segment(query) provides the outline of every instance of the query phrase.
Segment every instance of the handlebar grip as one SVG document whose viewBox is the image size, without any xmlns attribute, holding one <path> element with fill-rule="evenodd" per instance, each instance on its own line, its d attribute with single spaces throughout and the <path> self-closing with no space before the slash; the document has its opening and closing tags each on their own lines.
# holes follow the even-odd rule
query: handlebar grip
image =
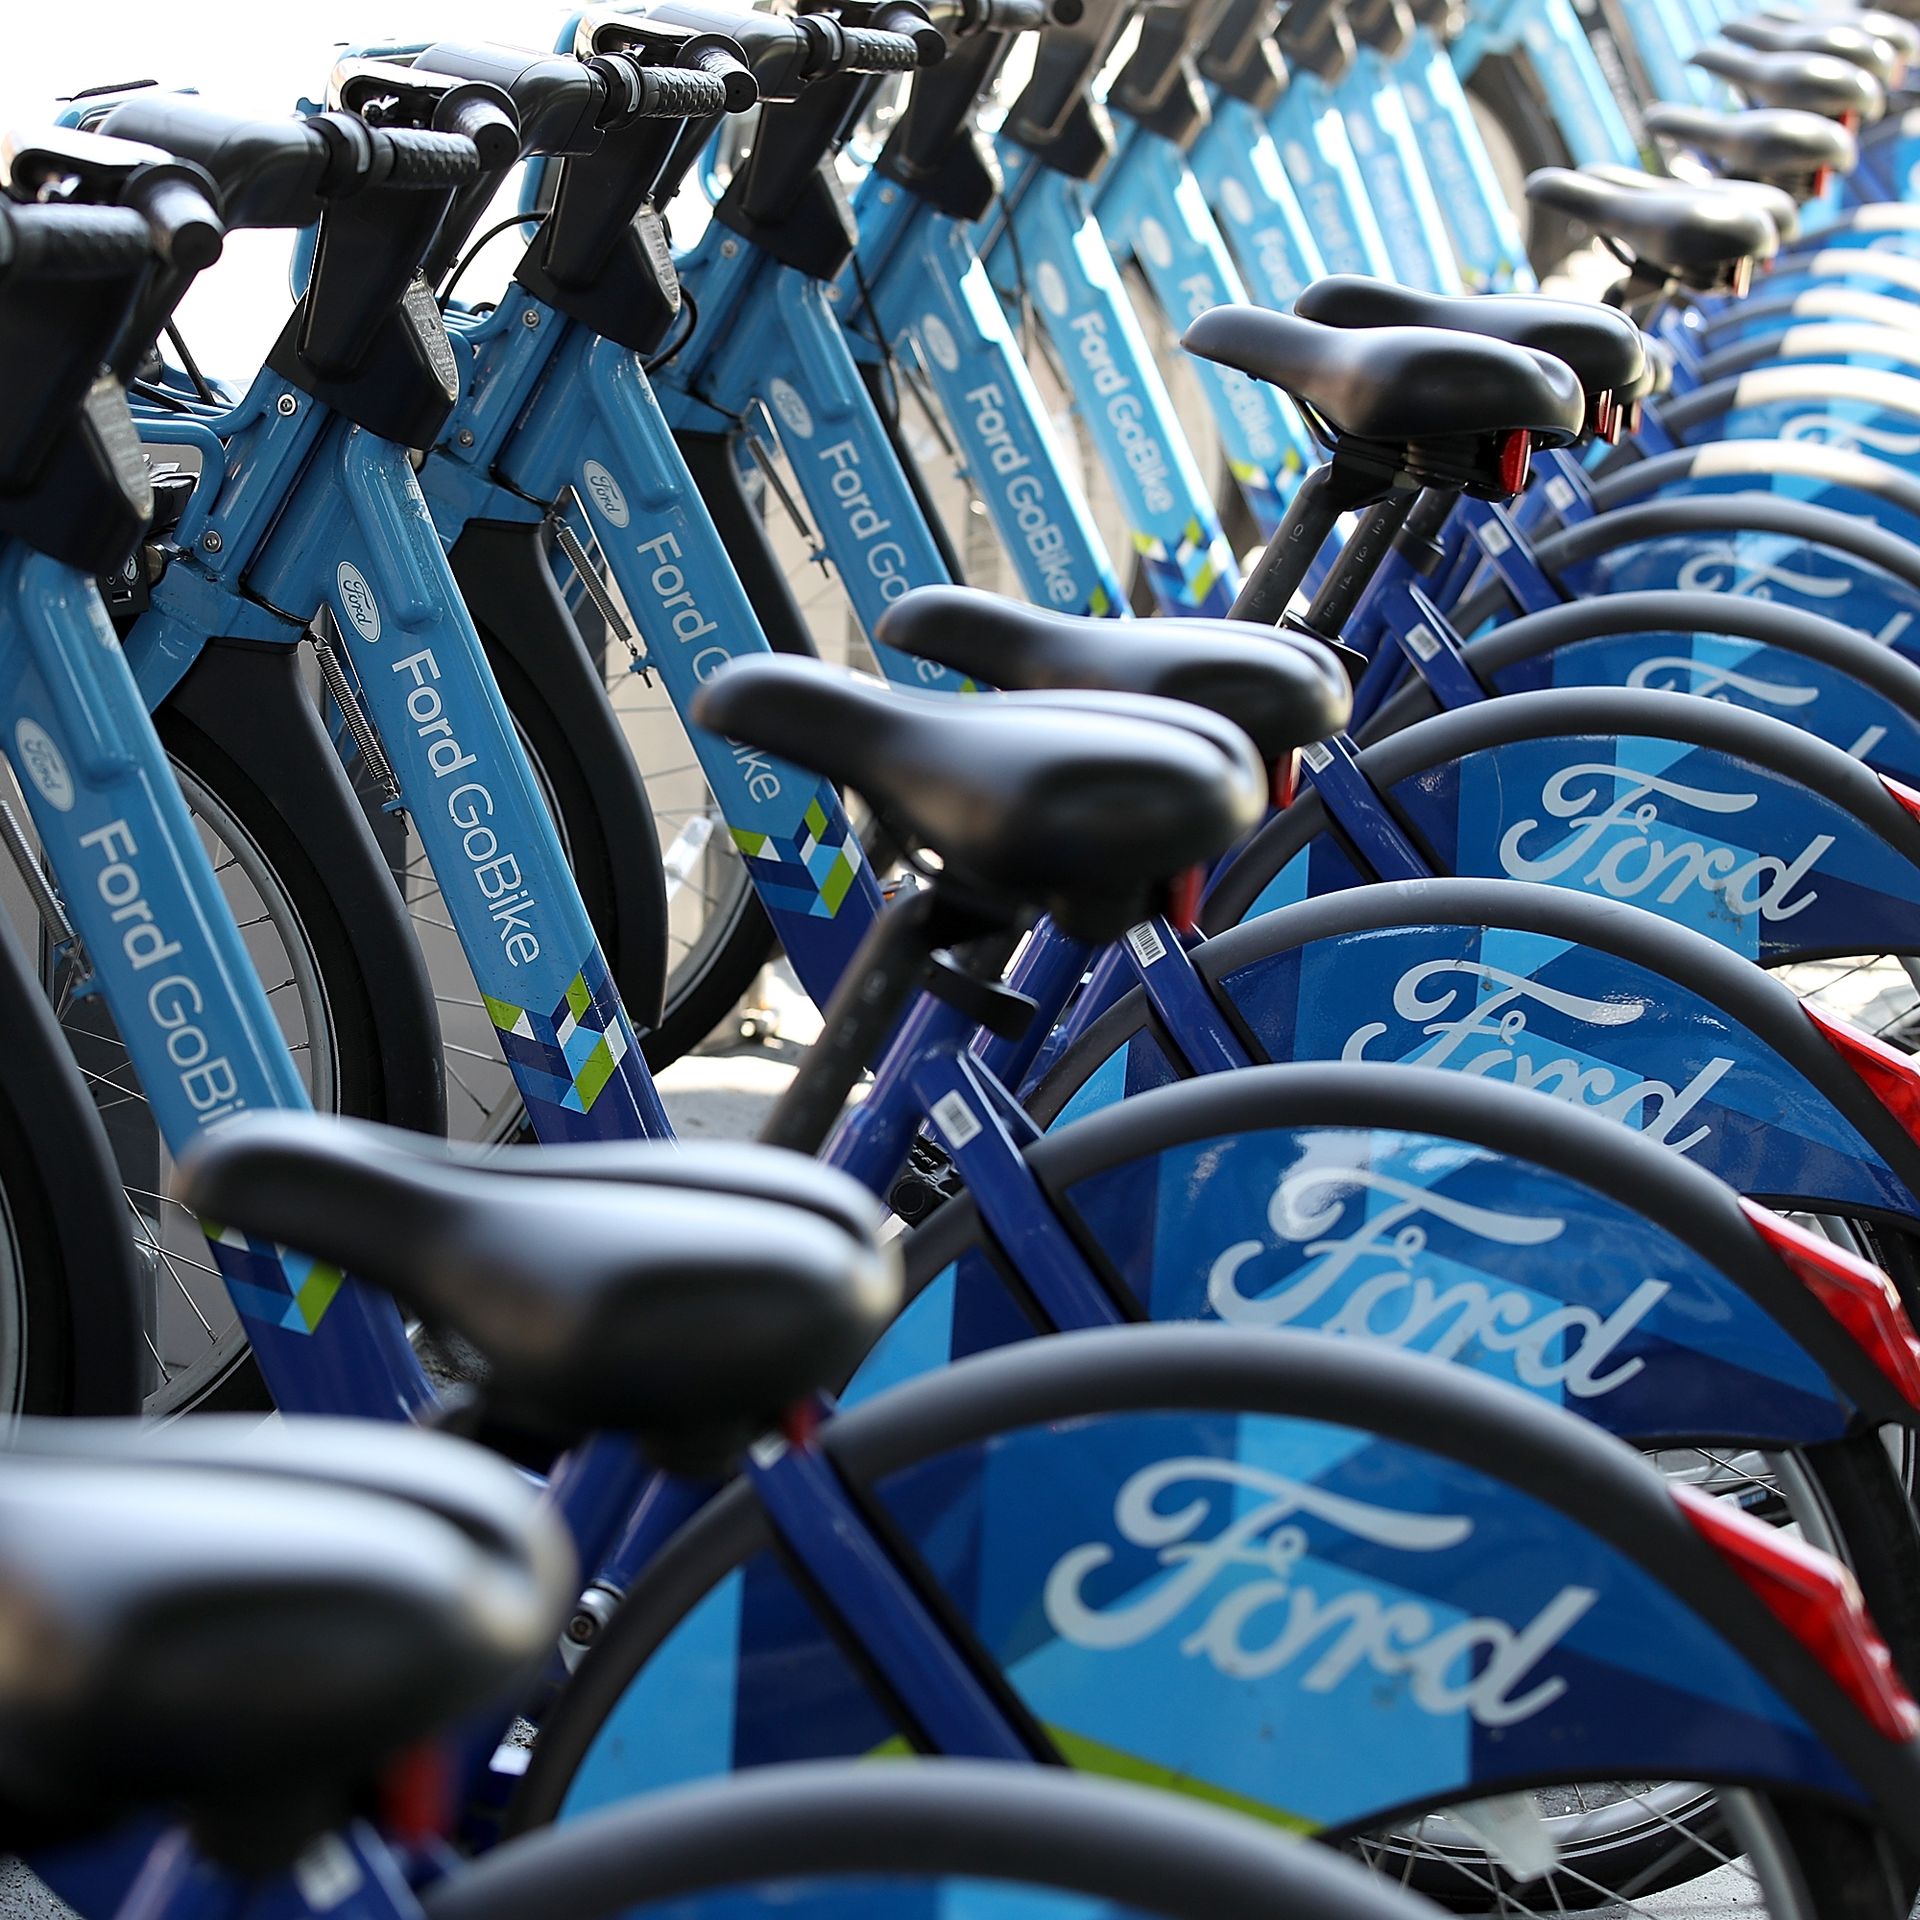
<svg viewBox="0 0 1920 1920">
<path fill-rule="evenodd" d="M 140 195 L 139 208 L 146 215 L 158 252 L 173 268 L 196 274 L 212 266 L 222 255 L 225 229 L 218 213 L 201 189 L 188 179 L 160 179 Z"/>
<path fill-rule="evenodd" d="M 503 172 L 520 158 L 522 133 L 516 115 L 499 101 L 478 93 L 450 98 L 435 117 L 435 131 L 462 136 L 474 143 L 479 171 L 488 173 Z"/>
<path fill-rule="evenodd" d="M 727 81 L 722 75 L 689 69 L 649 66 L 640 70 L 638 102 L 634 117 L 693 120 L 707 118 L 728 111 L 729 89 Z"/>
<path fill-rule="evenodd" d="M 79 281 L 117 278 L 131 273 L 154 259 L 154 237 L 147 217 L 137 209 L 78 205 L 22 205 L 0 202 L 0 277 L 28 276 L 51 281 Z"/>
<path fill-rule="evenodd" d="M 923 63 L 921 46 L 906 35 L 855 27 L 842 27 L 843 51 L 835 70 L 845 73 L 883 73 L 916 71 Z"/>
<path fill-rule="evenodd" d="M 483 170 L 474 142 L 466 135 L 405 128 L 375 129 L 375 177 L 368 182 L 401 189 L 426 190 L 457 188 L 476 177 Z M 387 164 L 383 171 L 379 163 L 384 155 Z"/>
<path fill-rule="evenodd" d="M 686 69 L 718 77 L 725 83 L 727 94 L 725 111 L 731 113 L 744 112 L 758 102 L 759 87 L 750 67 L 732 52 L 718 47 L 707 47 L 697 52 L 686 62 Z"/>
</svg>

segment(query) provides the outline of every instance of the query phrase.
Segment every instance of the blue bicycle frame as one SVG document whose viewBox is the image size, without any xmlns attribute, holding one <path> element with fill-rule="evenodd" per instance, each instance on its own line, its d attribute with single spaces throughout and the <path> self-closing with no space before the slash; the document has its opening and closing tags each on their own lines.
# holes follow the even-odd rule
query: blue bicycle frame
<svg viewBox="0 0 1920 1920">
<path fill-rule="evenodd" d="M 1006 187 L 996 228 L 984 252 L 989 272 L 1004 303 L 1017 314 L 1023 294 L 1031 292 L 1110 480 L 1125 506 L 1137 552 L 1157 603 L 1165 613 L 1225 615 L 1238 588 L 1238 573 L 1207 488 L 1199 474 L 1124 288 L 1107 239 L 1092 214 L 1087 186 L 1003 140 Z"/>
<path fill-rule="evenodd" d="M 1217 305 L 1248 303 L 1250 296 L 1236 269 L 1198 181 L 1177 144 L 1122 119 L 1118 148 L 1097 186 L 1093 213 L 1118 257 L 1135 257 L 1161 310 L 1177 328 Z M 1311 438 L 1296 408 L 1275 389 L 1216 362 L 1194 361 L 1233 478 L 1265 538 L 1273 536 L 1311 455 Z"/>
<path fill-rule="evenodd" d="M 1369 199 L 1334 90 L 1318 75 L 1303 68 L 1294 72 L 1269 117 L 1269 128 L 1286 173 L 1298 195 L 1327 270 L 1339 273 L 1359 273 L 1387 279 L 1395 278 L 1392 260 Z"/>
<path fill-rule="evenodd" d="M 915 352 L 941 405 L 942 415 L 1030 600 L 1062 611 L 1093 615 L 1124 615 L 1126 593 L 1082 495 L 1070 479 L 1030 371 L 975 246 L 970 223 L 949 217 L 876 171 L 864 180 L 854 200 L 860 234 L 859 273 L 850 266 L 837 285 L 856 356 L 875 350 L 859 329 L 870 323 L 895 352 Z"/>
<path fill-rule="evenodd" d="M 1362 44 L 1333 94 L 1343 115 L 1370 205 L 1377 219 L 1395 280 L 1434 293 L 1457 293 L 1463 288 L 1443 217 L 1395 72 L 1377 48 Z"/>
</svg>

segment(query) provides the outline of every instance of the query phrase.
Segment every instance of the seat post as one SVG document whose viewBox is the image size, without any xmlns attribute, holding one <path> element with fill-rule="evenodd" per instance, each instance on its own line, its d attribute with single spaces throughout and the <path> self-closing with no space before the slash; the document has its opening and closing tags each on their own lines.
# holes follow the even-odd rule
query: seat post
<svg viewBox="0 0 1920 1920">
<path fill-rule="evenodd" d="M 1422 494 L 1417 488 L 1397 491 L 1368 510 L 1349 538 L 1304 618 L 1309 629 L 1332 640 L 1339 640 L 1363 593 L 1377 574 Z"/>
<path fill-rule="evenodd" d="M 1356 486 L 1356 476 L 1339 472 L 1336 461 L 1310 471 L 1299 487 L 1280 524 L 1229 611 L 1229 619 L 1279 626 L 1314 560 L 1334 532 L 1342 514 L 1380 499 L 1388 490 L 1370 475 L 1366 484 Z"/>
<path fill-rule="evenodd" d="M 989 933 L 1005 933 L 1005 921 L 980 914 L 950 897 L 950 889 L 938 882 L 898 894 L 885 905 L 861 941 L 825 1009 L 821 1036 L 805 1055 L 791 1083 L 775 1105 L 757 1136 L 760 1143 L 816 1155 L 824 1146 L 859 1079 L 892 1036 L 902 1010 L 926 980 L 929 962 L 939 949 Z"/>
</svg>

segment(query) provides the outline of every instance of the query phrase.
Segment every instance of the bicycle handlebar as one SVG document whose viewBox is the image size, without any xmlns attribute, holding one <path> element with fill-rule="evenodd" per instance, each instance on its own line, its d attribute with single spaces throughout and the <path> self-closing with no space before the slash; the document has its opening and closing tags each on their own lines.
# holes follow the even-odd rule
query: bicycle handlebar
<svg viewBox="0 0 1920 1920">
<path fill-rule="evenodd" d="M 844 27 L 839 29 L 843 50 L 832 61 L 832 70 L 842 73 L 886 73 L 915 71 L 923 64 L 921 48 L 911 37 L 883 30 Z"/>
<path fill-rule="evenodd" d="M 752 77 L 742 64 L 721 53 L 716 60 L 725 61 L 727 70 L 706 71 L 656 66 L 635 66 L 636 88 L 634 102 L 621 119 L 704 119 L 726 112 L 737 90 L 735 73 L 752 86 Z"/>
<path fill-rule="evenodd" d="M 136 208 L 82 205 L 23 205 L 0 199 L 0 280 L 18 276 L 50 281 L 74 282 L 122 278 L 137 271 L 155 256 L 155 233 L 147 215 Z"/>
<path fill-rule="evenodd" d="M 463 185 L 484 170 L 475 141 L 466 134 L 407 128 L 374 129 L 374 163 L 367 182 L 402 190 L 443 191 Z M 517 131 L 513 141 L 517 156 Z"/>
</svg>

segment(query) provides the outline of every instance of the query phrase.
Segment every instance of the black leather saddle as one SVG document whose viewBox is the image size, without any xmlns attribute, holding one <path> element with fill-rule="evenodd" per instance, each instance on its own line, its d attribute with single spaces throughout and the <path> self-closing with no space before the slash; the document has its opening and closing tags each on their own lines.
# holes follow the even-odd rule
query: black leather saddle
<svg viewBox="0 0 1920 1920">
<path fill-rule="evenodd" d="M 1347 328 L 1391 326 L 1433 327 L 1486 337 L 1547 354 L 1570 367 L 1587 395 L 1589 407 L 1640 380 L 1645 366 L 1644 339 L 1638 326 L 1619 311 L 1594 303 L 1541 298 L 1533 295 L 1436 295 L 1364 275 L 1332 275 L 1309 284 L 1295 299 L 1295 313 L 1318 323 Z"/>
<path fill-rule="evenodd" d="M 23 1422 L 0 1455 L 0 1596 L 12 1658 L 0 1663 L 0 1845 L 47 1845 L 104 1827 L 136 1808 L 185 1813 L 207 1852 L 245 1871 L 281 1867 L 314 1838 L 343 1821 L 387 1764 L 428 1736 L 495 1702 L 551 1648 L 578 1586 L 570 1546 L 521 1473 L 483 1452 L 443 1437 L 375 1422 L 205 1418 L 156 1430 L 125 1422 Z"/>
<path fill-rule="evenodd" d="M 1583 170 L 1601 181 L 1645 191 L 1663 190 L 1675 183 L 1694 191 L 1727 194 L 1764 214 L 1773 228 L 1776 247 L 1788 245 L 1798 237 L 1800 229 L 1799 202 L 1782 187 L 1761 181 L 1712 176 L 1697 180 L 1679 180 L 1672 176 L 1612 163 L 1598 163 Z"/>
<path fill-rule="evenodd" d="M 1244 731 L 1271 766 L 1298 747 L 1327 738 L 1346 724 L 1352 708 L 1348 675 L 1333 651 L 1311 639 L 1245 623 L 1196 619 L 1121 621 L 1061 614 L 962 586 L 918 588 L 887 609 L 876 637 L 902 651 L 934 660 L 998 687 L 1031 690 L 1094 689 L 1183 700 L 1228 719 Z"/>
<path fill-rule="evenodd" d="M 1823 54 L 1851 62 L 1873 76 L 1884 89 L 1898 83 L 1907 61 L 1903 48 L 1851 19 L 1777 21 L 1763 16 L 1748 16 L 1723 22 L 1717 31 L 1728 41 L 1764 53 Z"/>
<path fill-rule="evenodd" d="M 1188 704 L 1117 693 L 1018 693 L 960 697 L 903 695 L 815 660 L 757 656 L 726 665 L 704 685 L 693 707 L 697 723 L 809 768 L 858 791 L 893 838 L 937 855 L 948 878 L 998 911 L 1046 910 L 1074 937 L 1103 942 L 1162 909 L 1171 885 L 1188 871 L 1217 857 L 1261 818 L 1267 789 L 1265 770 L 1243 732 Z"/>
<path fill-rule="evenodd" d="M 1826 171 L 1849 172 L 1857 160 L 1857 141 L 1839 121 L 1793 108 L 1753 108 L 1729 112 L 1661 102 L 1645 110 L 1644 123 L 1657 137 L 1701 154 L 1730 178 L 1771 184 L 1802 200 L 1818 191 Z"/>
<path fill-rule="evenodd" d="M 1648 176 L 1648 184 L 1630 184 L 1589 171 L 1546 168 L 1529 175 L 1525 188 L 1529 200 L 1566 214 L 1627 248 L 1642 265 L 1701 291 L 1743 287 L 1752 262 L 1769 258 L 1777 250 L 1777 231 L 1770 216 L 1759 206 L 1716 186 L 1693 186 Z"/>
<path fill-rule="evenodd" d="M 1250 305 L 1215 306 L 1192 321 L 1182 340 L 1188 351 L 1270 383 L 1305 405 L 1337 435 L 1397 446 L 1522 432 L 1559 443 L 1579 435 L 1585 419 L 1585 393 L 1566 365 L 1524 347 L 1433 327 L 1385 326 L 1361 329 L 1331 325 Z"/>
<path fill-rule="evenodd" d="M 1873 75 L 1851 61 L 1829 53 L 1766 52 L 1717 39 L 1702 46 L 1690 56 L 1691 63 L 1730 82 L 1757 105 L 1796 108 L 1819 113 L 1854 127 L 1880 119 L 1886 104 L 1886 91 Z"/>
<path fill-rule="evenodd" d="M 560 1167 L 506 1156 L 478 1163 L 413 1133 L 308 1114 L 258 1112 L 203 1135 L 177 1169 L 176 1189 L 200 1215 L 330 1261 L 385 1289 L 430 1325 L 460 1335 L 488 1362 L 488 1404 L 542 1432 L 569 1437 L 595 1428 L 635 1434 L 665 1464 L 694 1472 L 718 1469 L 811 1394 L 843 1379 L 892 1316 L 899 1300 L 895 1262 L 873 1239 L 881 1216 L 870 1196 L 830 1170 L 779 1152 L 633 1144 L 611 1149 L 589 1179 L 578 1175 L 595 1148 L 554 1153 Z"/>
</svg>

